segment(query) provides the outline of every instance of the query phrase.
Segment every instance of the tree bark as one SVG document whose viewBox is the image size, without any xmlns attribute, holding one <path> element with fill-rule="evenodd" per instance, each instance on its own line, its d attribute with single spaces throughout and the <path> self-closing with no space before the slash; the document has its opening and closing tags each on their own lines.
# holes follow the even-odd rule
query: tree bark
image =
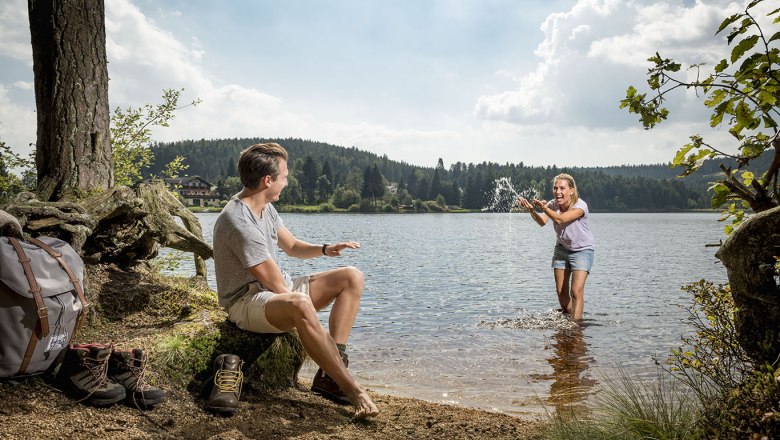
<svg viewBox="0 0 780 440">
<path fill-rule="evenodd" d="M 739 336 L 740 343 L 750 356 L 760 363 L 775 363 L 780 355 L 780 287 L 778 287 L 778 275 L 775 269 L 776 257 L 780 255 L 780 206 L 752 216 L 737 228 L 723 244 L 716 254 L 726 267 L 733 297 L 736 308 L 735 323 Z"/>
<path fill-rule="evenodd" d="M 113 168 L 109 129 L 108 83 L 104 0 L 28 0 L 37 114 L 36 162 L 39 198 L 44 201 L 59 200 L 70 194 L 113 187 Z"/>
</svg>

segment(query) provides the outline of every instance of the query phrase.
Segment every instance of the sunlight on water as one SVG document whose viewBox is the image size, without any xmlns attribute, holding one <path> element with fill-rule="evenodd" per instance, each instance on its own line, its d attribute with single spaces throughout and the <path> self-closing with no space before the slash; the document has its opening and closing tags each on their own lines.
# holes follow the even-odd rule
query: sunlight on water
<svg viewBox="0 0 780 440">
<path fill-rule="evenodd" d="M 286 227 L 301 239 L 314 243 L 357 240 L 362 247 L 336 258 L 296 259 L 280 254 L 280 264 L 295 276 L 352 264 L 365 273 L 366 287 L 349 345 L 351 373 L 366 387 L 384 393 L 500 411 L 521 416 L 535 416 L 564 407 L 586 405 L 598 388 L 597 383 L 623 367 L 639 380 L 653 380 L 657 374 L 654 359 L 664 360 L 671 349 L 679 346 L 681 335 L 689 335 L 684 308 L 691 300 L 679 287 L 702 278 L 724 283 L 725 271 L 714 256 L 716 249 L 703 246 L 723 237 L 718 213 L 633 214 L 591 213 L 591 225 L 596 241 L 595 265 L 586 285 L 584 319 L 578 326 L 560 315 L 550 263 L 555 237 L 552 228 L 542 228 L 526 217 L 515 214 L 480 213 L 466 214 L 365 215 L 361 214 L 282 214 Z M 206 241 L 211 243 L 211 231 L 217 214 L 198 214 Z M 191 258 L 184 259 L 177 271 L 187 275 L 195 273 Z M 312 378 L 317 367 L 306 365 L 299 376 L 304 382 Z M 503 192 L 512 200 L 519 194 L 507 179 Z M 215 288 L 212 259 L 207 261 L 210 285 Z M 327 313 L 321 313 L 323 324 L 327 325 Z"/>
</svg>

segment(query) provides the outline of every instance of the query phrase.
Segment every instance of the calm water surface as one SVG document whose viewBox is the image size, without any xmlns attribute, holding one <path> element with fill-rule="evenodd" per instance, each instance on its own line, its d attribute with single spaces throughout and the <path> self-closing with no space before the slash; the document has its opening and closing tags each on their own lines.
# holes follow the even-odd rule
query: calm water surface
<svg viewBox="0 0 780 440">
<path fill-rule="evenodd" d="M 654 357 L 665 359 L 670 349 L 679 345 L 680 336 L 691 332 L 683 322 L 690 299 L 679 287 L 702 278 L 725 283 L 725 270 L 714 256 L 716 248 L 704 246 L 724 237 L 717 213 L 623 214 L 591 214 L 591 225 L 597 244 L 594 268 L 586 285 L 584 325 L 573 328 L 553 311 L 558 307 L 550 263 L 555 238 L 552 226 L 540 228 L 525 214 L 423 214 L 405 215 L 327 214 L 282 214 L 285 224 L 298 238 L 315 243 L 357 240 L 363 246 L 338 258 L 292 259 L 281 253 L 281 264 L 294 276 L 346 265 L 358 266 L 366 275 L 366 287 L 361 308 L 350 342 L 350 370 L 362 384 L 376 391 L 517 414 L 537 414 L 563 404 L 580 404 L 595 392 L 595 385 L 621 366 L 635 376 L 649 378 L 655 377 Z M 198 214 L 208 242 L 217 214 Z M 312 377 L 316 366 L 306 365 L 300 377 Z M 209 261 L 210 283 L 214 289 L 213 261 Z"/>
</svg>

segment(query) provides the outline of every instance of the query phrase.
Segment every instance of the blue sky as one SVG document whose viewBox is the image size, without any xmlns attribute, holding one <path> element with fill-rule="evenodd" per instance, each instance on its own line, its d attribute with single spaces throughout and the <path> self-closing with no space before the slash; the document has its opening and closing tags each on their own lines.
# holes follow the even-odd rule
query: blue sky
<svg viewBox="0 0 780 440">
<path fill-rule="evenodd" d="M 617 108 L 629 85 L 644 86 L 647 58 L 658 50 L 662 56 L 713 65 L 726 55 L 724 38 L 713 34 L 724 17 L 744 9 L 745 2 L 712 1 L 572 0 L 275 0 L 174 0 L 105 0 L 110 108 L 159 103 L 163 88 L 184 89 L 182 100 L 202 99 L 200 106 L 180 110 L 170 127 L 154 131 L 155 141 L 244 137 L 297 137 L 362 149 L 420 166 L 435 166 L 439 157 L 446 163 L 508 162 L 535 165 L 581 166 L 658 163 L 669 161 L 690 135 L 698 133 L 729 150 L 732 144 L 724 130 L 712 130 L 706 125 L 707 111 L 693 93 L 681 93 L 670 103 L 671 121 L 651 131 L 643 131 L 635 116 Z M 3 0 L 0 13 L 0 138 L 18 152 L 27 152 L 35 139 L 35 106 L 26 0 Z"/>
</svg>

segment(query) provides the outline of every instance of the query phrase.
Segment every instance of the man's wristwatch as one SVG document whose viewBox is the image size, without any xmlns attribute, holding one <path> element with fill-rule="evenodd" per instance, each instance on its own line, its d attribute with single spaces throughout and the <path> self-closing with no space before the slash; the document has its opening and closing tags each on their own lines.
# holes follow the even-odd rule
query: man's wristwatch
<svg viewBox="0 0 780 440">
<path fill-rule="evenodd" d="M 322 245 L 322 253 L 323 255 L 327 255 L 326 250 L 327 246 L 330 246 L 328 245 L 330 244 L 326 243 Z"/>
</svg>

